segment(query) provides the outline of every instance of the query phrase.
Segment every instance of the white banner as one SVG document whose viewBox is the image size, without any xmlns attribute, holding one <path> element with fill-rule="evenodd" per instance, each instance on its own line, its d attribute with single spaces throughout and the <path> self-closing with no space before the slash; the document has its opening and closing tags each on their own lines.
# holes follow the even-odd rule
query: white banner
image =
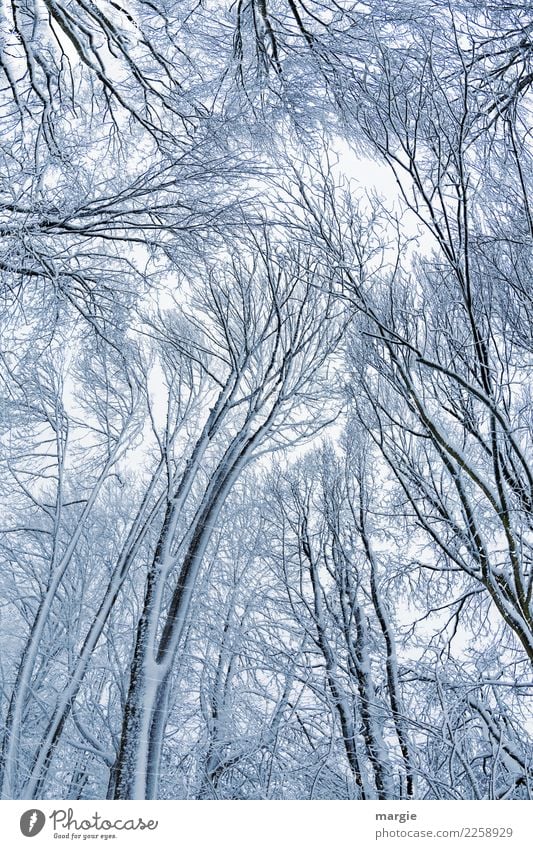
<svg viewBox="0 0 533 849">
<path fill-rule="evenodd" d="M 448 801 L 412 802 L 295 801 L 243 802 L 219 801 L 149 801 L 137 802 L 83 801 L 73 802 L 47 800 L 38 802 L 2 801 L 3 826 L 0 838 L 2 847 L 31 847 L 37 849 L 75 844 L 101 847 L 105 845 L 121 849 L 141 847 L 145 849 L 190 846 L 206 849 L 319 849 L 332 846 L 353 849 L 389 847 L 469 849 L 496 847 L 503 849 L 525 849 L 531 845 L 531 824 L 533 808 L 530 802 Z"/>
</svg>

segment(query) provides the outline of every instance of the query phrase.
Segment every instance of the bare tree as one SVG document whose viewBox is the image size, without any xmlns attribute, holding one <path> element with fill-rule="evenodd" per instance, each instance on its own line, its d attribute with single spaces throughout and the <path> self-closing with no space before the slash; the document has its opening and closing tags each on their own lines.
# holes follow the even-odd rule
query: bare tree
<svg viewBox="0 0 533 849">
<path fill-rule="evenodd" d="M 182 337 L 180 326 L 165 331 L 169 342 L 199 360 L 212 381 L 217 394 L 209 415 L 181 476 L 176 480 L 147 577 L 143 610 L 138 626 L 123 725 L 121 746 L 116 767 L 116 798 L 151 798 L 155 795 L 162 738 L 167 715 L 167 703 L 170 674 L 182 634 L 199 569 L 214 526 L 228 494 L 244 467 L 269 444 L 308 438 L 322 422 L 312 423 L 304 409 L 308 403 L 314 411 L 322 390 L 315 384 L 339 333 L 338 314 L 332 296 L 313 287 L 316 271 L 312 258 L 293 256 L 286 250 L 275 253 L 268 241 L 258 244 L 256 252 L 240 260 L 234 257 L 223 275 L 211 271 L 205 281 L 203 311 L 205 327 L 200 331 L 197 314 L 189 320 L 201 335 Z M 187 527 L 180 529 L 180 518 L 194 492 L 195 510 Z M 202 467 L 209 461 L 207 476 Z"/>
<path fill-rule="evenodd" d="M 66 590 L 64 579 L 75 567 L 78 549 L 96 506 L 117 473 L 118 464 L 137 433 L 140 423 L 138 390 L 122 360 L 105 350 L 95 356 L 91 365 L 86 361 L 78 372 L 78 391 L 84 390 L 84 398 L 78 397 L 78 404 L 83 404 L 87 417 L 85 421 L 77 417 L 67 400 L 66 373 L 67 355 L 56 349 L 55 354 L 42 357 L 33 375 L 29 376 L 26 368 L 15 365 L 9 356 L 4 356 L 5 373 L 9 376 L 7 402 L 16 416 L 9 421 L 11 449 L 5 461 L 19 503 L 11 507 L 13 522 L 1 529 L 6 548 L 27 582 L 33 583 L 33 600 L 25 610 L 30 619 L 7 710 L 2 750 L 3 796 L 11 799 L 17 792 L 17 772 L 20 767 L 24 716 L 31 702 L 32 682 L 38 668 L 41 676 L 49 661 L 43 653 L 43 642 L 50 653 L 49 630 L 53 625 L 60 592 Z M 29 527 L 19 517 L 21 507 L 32 514 Z M 83 446 L 80 458 L 80 441 Z"/>
</svg>

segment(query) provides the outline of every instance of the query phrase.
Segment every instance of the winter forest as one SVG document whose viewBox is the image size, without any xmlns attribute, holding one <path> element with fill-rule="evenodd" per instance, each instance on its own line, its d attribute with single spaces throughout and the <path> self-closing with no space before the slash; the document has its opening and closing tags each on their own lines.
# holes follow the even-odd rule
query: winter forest
<svg viewBox="0 0 533 849">
<path fill-rule="evenodd" d="M 533 5 L 527 0 L 13 0 L 2 4 L 0 52 L 0 600 L 1 798 L 6 799 L 529 799 L 533 794 L 533 487 L 531 374 L 533 342 Z"/>
</svg>

